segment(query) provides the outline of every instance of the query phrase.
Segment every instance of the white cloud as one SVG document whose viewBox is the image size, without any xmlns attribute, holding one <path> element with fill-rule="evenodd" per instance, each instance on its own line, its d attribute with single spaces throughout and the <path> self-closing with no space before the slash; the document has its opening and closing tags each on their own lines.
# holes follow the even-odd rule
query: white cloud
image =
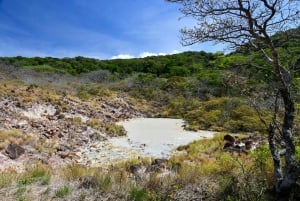
<svg viewBox="0 0 300 201">
<path fill-rule="evenodd" d="M 111 59 L 129 59 L 134 58 L 134 56 L 129 54 L 121 54 L 111 57 Z"/>
<path fill-rule="evenodd" d="M 139 58 L 143 58 L 153 56 L 163 56 L 167 54 L 165 53 L 159 53 L 145 52 L 141 52 L 143 53 L 139 54 Z"/>
<path fill-rule="evenodd" d="M 164 52 L 159 53 L 149 52 L 147 51 L 143 52 L 136 56 L 129 54 L 121 54 L 114 56 L 113 56 L 109 59 L 125 59 L 138 58 L 142 58 L 154 56 L 162 56 L 174 54 L 180 53 L 182 51 L 174 50 L 172 52 L 168 53 L 162 53 Z"/>
<path fill-rule="evenodd" d="M 139 58 L 143 58 L 151 56 L 162 56 L 176 54 L 181 52 L 177 50 L 173 50 L 172 52 L 168 53 L 160 53 L 146 52 L 141 52 L 143 53 L 139 54 Z"/>
</svg>

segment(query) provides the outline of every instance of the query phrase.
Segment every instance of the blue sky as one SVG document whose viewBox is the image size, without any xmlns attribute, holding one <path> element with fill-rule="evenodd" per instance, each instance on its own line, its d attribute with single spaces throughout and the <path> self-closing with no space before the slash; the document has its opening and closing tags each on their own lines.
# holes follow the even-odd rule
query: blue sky
<svg viewBox="0 0 300 201">
<path fill-rule="evenodd" d="M 180 43 L 180 36 L 179 29 L 192 22 L 188 20 L 177 20 L 183 15 L 179 12 L 177 4 L 168 3 L 163 0 L 0 0 L 0 56 L 37 56 L 68 57 L 81 56 L 98 58 L 102 59 L 136 57 L 142 57 L 150 55 L 163 54 L 168 54 L 190 50 L 202 50 L 210 52 L 222 51 L 221 46 L 218 46 L 206 43 L 187 47 L 183 47 Z"/>
</svg>

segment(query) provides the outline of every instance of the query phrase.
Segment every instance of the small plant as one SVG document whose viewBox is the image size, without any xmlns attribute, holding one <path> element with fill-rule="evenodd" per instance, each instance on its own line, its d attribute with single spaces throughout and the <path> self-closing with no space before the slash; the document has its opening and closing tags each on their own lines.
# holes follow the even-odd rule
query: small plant
<svg viewBox="0 0 300 201">
<path fill-rule="evenodd" d="M 148 200 L 147 192 L 146 189 L 137 187 L 133 187 L 130 192 L 129 195 L 131 200 L 132 199 L 134 201 L 144 201 Z"/>
<path fill-rule="evenodd" d="M 65 196 L 69 195 L 71 191 L 69 187 L 68 186 L 64 186 L 60 188 L 55 191 L 55 196 L 59 198 L 64 198 Z"/>
<path fill-rule="evenodd" d="M 81 117 L 76 117 L 78 116 L 74 117 L 71 119 L 72 124 L 77 125 L 75 126 L 80 126 L 82 124 L 82 120 Z"/>
<path fill-rule="evenodd" d="M 27 171 L 25 173 L 21 174 L 17 182 L 19 186 L 25 185 L 32 184 L 32 183 L 40 181 L 42 185 L 44 185 L 49 184 L 51 177 L 50 173 L 47 167 L 43 165 L 39 164 L 35 164 L 31 167 L 28 167 Z"/>
<path fill-rule="evenodd" d="M 87 176 L 90 174 L 92 174 L 92 171 L 89 171 L 88 169 L 81 165 L 77 164 L 72 164 L 68 166 L 67 167 L 62 169 L 61 172 L 62 177 L 68 181 L 74 180 L 82 177 Z"/>
<path fill-rule="evenodd" d="M 46 175 L 41 178 L 41 184 L 44 185 L 48 185 L 50 183 L 51 179 L 51 175 L 47 175 L 49 174 Z"/>
<path fill-rule="evenodd" d="M 113 182 L 112 184 L 112 179 L 110 175 L 105 175 L 100 178 L 99 179 L 98 183 L 100 190 L 105 191 L 103 192 L 107 192 L 112 188 Z"/>
<path fill-rule="evenodd" d="M 21 201 L 25 201 L 29 200 L 25 198 L 27 197 L 24 196 L 24 194 L 26 191 L 26 186 L 21 185 L 17 187 L 19 188 L 18 189 L 16 193 L 17 193 L 17 197 L 18 199 L 16 200 Z"/>
<path fill-rule="evenodd" d="M 295 147 L 296 151 L 296 157 L 299 162 L 300 158 L 300 146 L 297 146 Z"/>
<path fill-rule="evenodd" d="M 105 128 L 106 130 L 106 131 L 114 136 L 122 136 L 126 135 L 126 131 L 123 126 L 115 124 L 108 124 L 108 126 L 107 124 Z"/>
<path fill-rule="evenodd" d="M 30 184 L 34 182 L 34 178 L 25 178 L 27 177 L 23 178 L 17 181 L 17 184 L 20 186 L 26 185 Z"/>
<path fill-rule="evenodd" d="M 80 201 L 84 201 L 85 200 L 87 196 L 86 193 L 81 193 L 79 197 L 79 199 Z"/>
<path fill-rule="evenodd" d="M 98 119 L 91 119 L 87 121 L 86 124 L 91 127 L 96 129 L 100 127 L 101 127 L 102 122 Z"/>
<path fill-rule="evenodd" d="M 91 119 L 87 121 L 87 125 L 93 127 L 91 128 L 97 129 L 103 132 L 110 134 L 110 136 L 122 136 L 126 135 L 126 131 L 123 126 L 115 124 L 116 123 L 104 123 L 97 119 Z"/>
<path fill-rule="evenodd" d="M 14 182 L 17 176 L 17 173 L 13 171 L 4 171 L 6 172 L 1 172 L 0 175 L 0 188 L 2 188 L 8 186 L 13 183 L 13 180 Z"/>
</svg>

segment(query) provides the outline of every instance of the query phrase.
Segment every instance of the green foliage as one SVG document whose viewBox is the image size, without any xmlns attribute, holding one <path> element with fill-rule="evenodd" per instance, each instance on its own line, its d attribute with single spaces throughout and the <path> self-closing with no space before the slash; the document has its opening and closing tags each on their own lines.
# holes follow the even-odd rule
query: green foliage
<svg viewBox="0 0 300 201">
<path fill-rule="evenodd" d="M 203 82 L 213 86 L 223 86 L 223 84 L 222 75 L 226 72 L 223 70 L 211 70 L 207 69 L 209 70 L 201 70 L 201 72 L 199 72 L 197 76 L 199 80 L 201 80 Z"/>
<path fill-rule="evenodd" d="M 133 187 L 130 192 L 129 195 L 130 193 L 130 199 L 134 201 L 145 201 L 149 200 L 148 198 L 147 191 L 143 188 Z"/>
<path fill-rule="evenodd" d="M 66 70 L 62 69 L 58 69 L 53 67 L 49 65 L 38 65 L 34 66 L 25 66 L 22 68 L 27 69 L 31 69 L 37 72 L 44 72 L 59 73 L 66 73 Z"/>
<path fill-rule="evenodd" d="M 71 189 L 67 186 L 65 186 L 58 188 L 55 192 L 55 196 L 59 198 L 63 198 L 70 194 L 71 193 Z"/>
<path fill-rule="evenodd" d="M 184 118 L 188 123 L 188 127 L 192 130 L 202 129 L 225 130 L 223 129 L 233 132 L 237 132 L 242 131 L 246 132 L 255 131 L 264 131 L 265 127 L 260 120 L 255 110 L 249 106 L 239 98 L 227 98 L 223 97 L 219 98 L 215 98 L 204 102 L 197 99 L 186 99 L 183 97 L 178 97 L 173 99 L 169 101 L 168 107 L 165 112 L 166 115 Z"/>
<path fill-rule="evenodd" d="M 18 201 L 27 201 L 28 200 L 24 195 L 24 194 L 26 191 L 27 190 L 25 186 L 19 186 L 17 192 L 16 191 Z"/>
<path fill-rule="evenodd" d="M 300 145 L 296 146 L 296 158 L 299 162 L 300 158 Z"/>
<path fill-rule="evenodd" d="M 51 175 L 49 170 L 46 166 L 39 164 L 34 164 L 33 166 L 28 168 L 26 172 L 20 176 L 21 177 L 17 180 L 17 184 L 21 186 L 23 185 L 27 185 L 31 184 L 35 182 L 39 182 L 43 185 L 47 185 L 49 184 L 51 179 Z"/>
<path fill-rule="evenodd" d="M 172 66 L 170 69 L 170 75 L 173 76 L 180 76 L 185 77 L 189 75 L 190 75 L 190 70 L 185 67 L 179 66 Z"/>
<path fill-rule="evenodd" d="M 255 150 L 252 154 L 255 159 L 255 163 L 254 165 L 258 168 L 259 168 L 261 172 L 266 173 L 268 172 L 269 174 L 273 172 L 272 162 L 272 158 L 270 150 L 268 145 L 266 144 L 259 147 Z"/>
<path fill-rule="evenodd" d="M 61 59 L 48 57 L 44 58 L 39 57 L 29 58 L 22 57 L 4 58 L 0 59 L 6 62 L 6 61 L 18 67 L 22 67 L 26 66 L 29 68 L 39 71 L 66 73 L 73 75 L 78 75 L 82 73 L 85 73 L 102 69 L 103 70 L 108 70 L 112 73 L 126 74 L 139 73 L 149 73 L 158 76 L 186 76 L 199 71 L 199 66 L 208 67 L 209 61 L 213 61 L 215 58 L 212 53 L 198 52 L 185 52 L 185 53 L 163 56 L 151 57 L 136 59 L 99 60 L 90 58 L 79 57 L 71 58 L 63 58 Z"/>
</svg>

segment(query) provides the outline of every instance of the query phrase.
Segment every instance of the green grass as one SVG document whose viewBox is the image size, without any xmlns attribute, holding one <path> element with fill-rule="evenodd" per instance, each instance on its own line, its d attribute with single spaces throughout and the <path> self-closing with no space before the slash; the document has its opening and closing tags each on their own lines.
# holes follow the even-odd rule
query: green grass
<svg viewBox="0 0 300 201">
<path fill-rule="evenodd" d="M 130 199 L 134 201 L 144 201 L 148 200 L 148 197 L 147 192 L 144 188 L 134 187 L 133 187 L 129 193 Z"/>
<path fill-rule="evenodd" d="M 61 187 L 55 191 L 55 196 L 59 198 L 63 198 L 70 194 L 71 193 L 71 189 L 67 186 L 62 186 L 64 187 Z"/>
<path fill-rule="evenodd" d="M 19 186 L 32 184 L 32 183 L 36 182 L 40 182 L 43 185 L 47 185 L 50 183 L 51 177 L 50 168 L 45 165 L 43 165 L 38 163 L 33 165 L 26 168 L 28 169 L 23 174 L 19 175 L 19 177 L 17 181 L 17 183 Z"/>
</svg>

